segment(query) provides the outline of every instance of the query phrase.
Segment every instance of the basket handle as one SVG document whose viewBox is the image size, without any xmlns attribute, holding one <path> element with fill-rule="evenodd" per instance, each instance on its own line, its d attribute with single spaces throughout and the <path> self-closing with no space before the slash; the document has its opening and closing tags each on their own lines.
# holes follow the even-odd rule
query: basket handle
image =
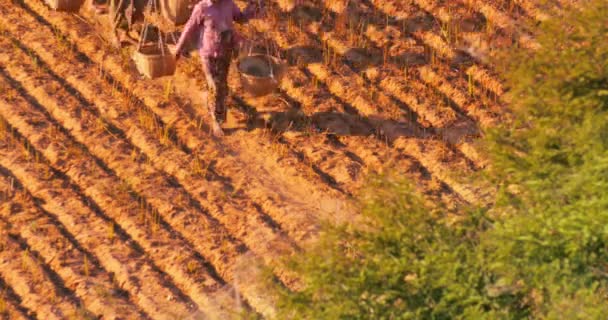
<svg viewBox="0 0 608 320">
<path fill-rule="evenodd" d="M 266 53 L 269 58 L 271 56 L 270 47 L 270 41 L 267 37 L 265 43 L 266 49 Z M 274 75 L 273 64 L 272 62 L 269 62 L 270 76 L 273 80 L 274 79 Z M 248 56 L 252 56 L 251 55 L 253 47 L 252 44 L 249 48 L 249 51 Z M 257 0 L 258 6 L 258 8 L 262 8 L 262 5 L 261 0 Z"/>
<path fill-rule="evenodd" d="M 144 14 L 143 29 L 138 42 L 137 51 L 140 51 L 145 39 L 146 39 L 150 25 L 150 24 L 147 20 L 147 16 Z M 162 56 L 165 56 L 165 43 L 163 37 L 160 33 L 162 32 L 157 27 L 158 31 L 158 45 Z M 157 0 L 149 0 L 147 5 L 150 11 L 155 10 L 153 11 L 158 11 L 158 5 Z"/>
<path fill-rule="evenodd" d="M 241 42 L 238 53 L 238 57 L 239 61 L 241 59 L 252 55 L 254 45 L 254 41 L 246 38 L 243 39 L 245 40 Z"/>
<path fill-rule="evenodd" d="M 147 36 L 148 31 L 149 27 L 149 23 L 147 21 L 147 15 L 144 15 L 143 28 L 143 29 L 138 42 L 137 51 L 140 51 L 143 44 L 144 40 Z M 147 8 L 148 6 L 151 10 L 153 0 L 149 0 L 147 4 Z"/>
<path fill-rule="evenodd" d="M 273 62 L 271 61 L 269 61 L 270 77 L 270 78 L 274 80 L 275 79 L 274 74 Z M 266 39 L 266 52 L 268 57 L 271 57 L 270 50 L 270 39 Z"/>
<path fill-rule="evenodd" d="M 147 23 L 144 19 L 144 25 L 142 33 L 140 34 L 140 38 L 138 42 L 137 51 L 140 51 L 143 44 L 144 40 L 147 36 L 148 29 L 149 27 L 149 23 Z"/>
</svg>

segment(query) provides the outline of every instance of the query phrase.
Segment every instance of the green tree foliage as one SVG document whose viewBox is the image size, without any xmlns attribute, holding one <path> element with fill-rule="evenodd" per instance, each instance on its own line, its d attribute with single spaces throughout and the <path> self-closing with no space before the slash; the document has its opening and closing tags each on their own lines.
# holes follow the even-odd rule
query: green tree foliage
<svg viewBox="0 0 608 320">
<path fill-rule="evenodd" d="M 284 291 L 280 319 L 422 319 L 449 319 L 454 314 L 477 313 L 476 307 L 488 301 L 478 293 L 483 289 L 485 273 L 476 265 L 471 265 L 470 261 L 477 261 L 475 249 L 478 245 L 477 235 L 468 231 L 484 229 L 474 214 L 465 224 L 450 225 L 440 215 L 441 210 L 429 210 L 411 190 L 408 184 L 386 175 L 370 179 L 367 191 L 363 197 L 362 218 L 355 224 L 336 226 L 328 226 L 326 232 L 314 249 L 293 262 L 293 266 L 299 273 L 304 275 L 305 289 L 296 293 Z"/>
<path fill-rule="evenodd" d="M 495 263 L 489 266 L 493 274 L 507 281 L 519 281 L 522 285 L 522 291 L 534 299 L 526 302 L 536 314 L 545 315 L 575 302 L 579 305 L 592 300 L 593 293 L 602 294 L 605 288 L 608 269 L 608 116 L 608 1 L 595 1 L 582 11 L 573 13 L 566 18 L 548 22 L 539 38 L 542 49 L 533 54 L 525 51 L 515 51 L 508 54 L 511 61 L 507 79 L 512 88 L 511 93 L 515 122 L 512 126 L 500 128 L 490 134 L 489 152 L 493 157 L 493 168 L 491 175 L 503 189 L 496 208 L 509 214 L 496 222 L 492 231 L 485 235 L 483 243 Z M 606 302 L 598 304 L 606 309 Z"/>
<path fill-rule="evenodd" d="M 608 316 L 608 2 L 602 0 L 588 3 L 583 10 L 544 24 L 537 38 L 542 48 L 536 51 L 515 51 L 507 53 L 508 70 L 505 75 L 510 88 L 512 119 L 508 124 L 487 134 L 487 150 L 493 161 L 487 176 L 500 188 L 495 204 L 490 209 L 473 209 L 455 223 L 449 223 L 441 209 L 431 209 L 403 182 L 390 176 L 371 178 L 368 189 L 361 197 L 361 220 L 347 225 L 327 226 L 317 245 L 294 260 L 291 266 L 303 275 L 304 288 L 297 292 L 282 291 L 279 319 L 604 319 Z"/>
</svg>

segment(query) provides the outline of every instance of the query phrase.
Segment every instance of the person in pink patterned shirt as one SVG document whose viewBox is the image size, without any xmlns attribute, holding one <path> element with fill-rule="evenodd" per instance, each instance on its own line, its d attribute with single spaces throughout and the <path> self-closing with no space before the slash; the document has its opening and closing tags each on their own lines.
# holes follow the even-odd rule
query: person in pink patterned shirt
<svg viewBox="0 0 608 320">
<path fill-rule="evenodd" d="M 246 9 L 241 11 L 232 0 L 201 0 L 195 7 L 178 41 L 175 54 L 178 60 L 188 40 L 194 40 L 200 56 L 207 84 L 206 98 L 209 115 L 212 121 L 211 125 L 214 136 L 223 136 L 221 125 L 226 119 L 227 112 L 225 102 L 228 91 L 227 78 L 233 52 L 239 43 L 238 37 L 233 29 L 233 21 L 242 23 L 259 16 L 262 8 L 259 0 L 250 2 Z"/>
</svg>

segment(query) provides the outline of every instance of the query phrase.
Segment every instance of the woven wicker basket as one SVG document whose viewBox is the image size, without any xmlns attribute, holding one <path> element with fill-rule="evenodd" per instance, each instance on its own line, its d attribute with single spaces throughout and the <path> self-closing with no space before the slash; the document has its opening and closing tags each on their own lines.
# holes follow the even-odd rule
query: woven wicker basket
<svg viewBox="0 0 608 320">
<path fill-rule="evenodd" d="M 165 48 L 165 52 L 164 56 L 157 45 L 146 45 L 137 50 L 133 54 L 133 59 L 139 72 L 146 77 L 152 79 L 164 76 L 174 75 L 176 66 L 176 61 L 168 48 Z"/>
<path fill-rule="evenodd" d="M 277 58 L 272 56 L 261 54 L 255 54 L 240 58 L 237 65 L 240 75 L 241 83 L 244 90 L 251 95 L 257 97 L 272 93 L 279 85 L 282 78 L 286 70 L 286 64 Z"/>
<path fill-rule="evenodd" d="M 80 8 L 84 2 L 84 0 L 45 0 L 46 3 L 53 9 L 59 11 L 77 12 Z"/>
<path fill-rule="evenodd" d="M 181 25 L 187 22 L 190 16 L 192 10 L 189 6 L 189 0 L 160 0 L 160 8 L 163 16 L 172 22 L 176 25 Z"/>
</svg>

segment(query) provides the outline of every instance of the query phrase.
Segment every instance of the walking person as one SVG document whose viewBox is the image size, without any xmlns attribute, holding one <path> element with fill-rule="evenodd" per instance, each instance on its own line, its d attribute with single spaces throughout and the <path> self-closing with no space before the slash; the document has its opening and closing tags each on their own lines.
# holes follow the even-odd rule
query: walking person
<svg viewBox="0 0 608 320">
<path fill-rule="evenodd" d="M 113 38 L 113 44 L 118 48 L 122 47 L 122 43 L 126 42 L 133 44 L 137 44 L 137 39 L 132 38 L 128 33 L 133 30 L 134 22 L 143 20 L 143 13 L 147 0 L 92 0 L 91 5 L 96 14 L 107 14 L 110 21 Z"/>
<path fill-rule="evenodd" d="M 228 91 L 227 78 L 232 56 L 238 44 L 237 36 L 233 28 L 233 21 L 243 23 L 253 18 L 258 17 L 261 11 L 260 0 L 250 2 L 246 9 L 241 11 L 232 0 L 201 0 L 194 8 L 189 20 L 186 24 L 176 47 L 175 58 L 178 60 L 187 41 L 194 37 L 195 44 L 201 58 L 202 67 L 207 83 L 207 95 L 206 100 L 213 134 L 218 137 L 224 136 L 221 125 L 226 119 L 227 112 L 225 102 Z"/>
</svg>

